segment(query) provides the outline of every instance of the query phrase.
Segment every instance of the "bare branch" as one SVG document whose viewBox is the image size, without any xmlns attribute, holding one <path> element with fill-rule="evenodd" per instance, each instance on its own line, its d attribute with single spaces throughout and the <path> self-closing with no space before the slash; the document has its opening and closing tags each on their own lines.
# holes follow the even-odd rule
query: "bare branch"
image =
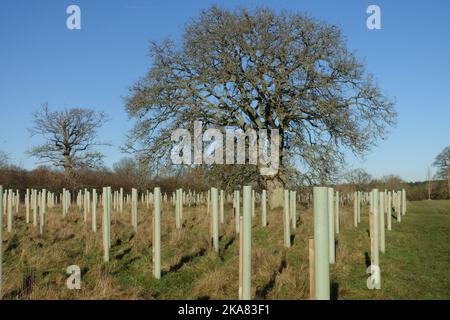
<svg viewBox="0 0 450 320">
<path fill-rule="evenodd" d="M 29 151 L 30 155 L 36 158 L 42 163 L 50 163 L 54 166 L 64 168 L 66 174 L 71 175 L 75 169 L 102 167 L 103 154 L 93 150 L 96 146 L 107 145 L 107 144 L 97 141 L 97 131 L 107 119 L 105 112 L 95 112 L 94 110 L 77 108 L 70 109 L 66 109 L 59 111 L 50 111 L 47 104 L 44 104 L 40 110 L 36 111 L 33 115 L 33 121 L 34 125 L 28 130 L 32 136 L 42 136 L 46 141 L 41 145 L 36 146 Z"/>
</svg>

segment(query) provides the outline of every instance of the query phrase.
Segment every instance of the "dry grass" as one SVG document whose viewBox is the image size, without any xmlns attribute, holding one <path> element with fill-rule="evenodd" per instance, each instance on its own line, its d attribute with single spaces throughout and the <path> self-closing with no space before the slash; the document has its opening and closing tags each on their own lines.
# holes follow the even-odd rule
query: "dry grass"
<svg viewBox="0 0 450 320">
<path fill-rule="evenodd" d="M 101 208 L 97 212 L 98 222 L 97 234 L 91 231 L 91 221 L 83 223 L 83 213 L 73 206 L 66 219 L 62 219 L 60 207 L 48 211 L 46 234 L 41 238 L 38 228 L 25 223 L 24 208 L 14 216 L 13 232 L 4 234 L 4 299 L 236 299 L 238 295 L 238 245 L 231 205 L 226 205 L 226 222 L 220 225 L 221 234 L 219 256 L 211 250 L 209 238 L 209 218 L 204 206 L 183 208 L 183 230 L 175 230 L 174 208 L 167 203 L 163 206 L 162 223 L 162 277 L 159 281 L 152 277 L 152 224 L 151 211 L 144 206 L 139 207 L 137 235 L 132 230 L 130 208 L 126 207 L 123 213 L 113 212 L 112 223 L 112 246 L 110 254 L 111 260 L 108 264 L 103 264 L 101 216 Z M 287 250 L 283 246 L 283 214 L 280 209 L 269 212 L 269 226 L 261 227 L 260 211 L 253 220 L 252 247 L 252 296 L 256 299 L 309 299 L 308 240 L 313 234 L 312 221 L 312 210 L 299 206 L 297 227 L 293 232 L 293 246 Z M 386 291 L 370 291 L 366 289 L 365 256 L 369 242 L 364 221 L 358 229 L 353 229 L 352 208 L 342 208 L 341 233 L 337 238 L 336 264 L 332 268 L 332 298 L 390 298 L 389 293 L 401 294 L 402 290 L 397 290 L 394 285 Z M 66 268 L 73 264 L 80 266 L 82 273 L 82 290 L 69 290 L 66 286 Z M 391 273 L 402 273 L 394 256 L 388 268 Z M 394 246 L 397 240 L 393 238 L 388 247 Z"/>
</svg>

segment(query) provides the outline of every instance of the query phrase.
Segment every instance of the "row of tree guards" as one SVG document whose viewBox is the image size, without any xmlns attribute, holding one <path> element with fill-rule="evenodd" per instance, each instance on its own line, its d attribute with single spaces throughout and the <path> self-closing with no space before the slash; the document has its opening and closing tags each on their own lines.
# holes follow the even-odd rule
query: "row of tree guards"
<svg viewBox="0 0 450 320">
<path fill-rule="evenodd" d="M 330 264 L 335 264 L 335 256 L 336 248 L 335 235 L 339 233 L 339 228 L 340 224 L 339 219 L 339 192 L 334 192 L 333 188 L 321 187 L 313 187 L 313 194 L 314 238 L 309 240 L 310 268 L 310 292 L 311 298 L 319 300 L 325 300 L 330 299 L 330 281 L 329 268 Z M 404 189 L 400 191 L 387 191 L 381 192 L 377 189 L 373 189 L 370 193 L 361 192 L 359 191 L 352 194 L 354 205 L 354 212 L 353 217 L 354 227 L 357 227 L 361 220 L 361 205 L 369 202 L 369 212 L 371 263 L 369 271 L 372 276 L 377 272 L 377 278 L 374 289 L 381 289 L 381 275 L 379 261 L 379 252 L 384 253 L 386 249 L 385 242 L 385 234 L 386 226 L 389 231 L 392 229 L 391 219 L 392 213 L 392 206 L 395 206 L 397 221 L 401 223 L 401 216 L 406 214 L 406 193 Z M 387 227 L 385 222 L 387 219 Z"/>
<path fill-rule="evenodd" d="M 361 220 L 361 205 L 369 204 L 370 241 L 371 251 L 371 268 L 379 270 L 379 252 L 384 253 L 386 249 L 385 238 L 385 229 L 392 230 L 391 214 L 394 207 L 396 214 L 397 222 L 401 222 L 401 218 L 406 212 L 406 190 L 384 192 L 374 189 L 369 193 L 360 191 L 341 195 L 331 187 L 313 187 L 313 194 L 297 195 L 296 191 L 284 190 L 284 245 L 286 249 L 291 248 L 291 233 L 297 226 L 297 211 L 296 206 L 298 201 L 312 200 L 313 204 L 314 238 L 309 239 L 310 283 L 310 299 L 330 299 L 330 286 L 329 265 L 335 263 L 335 237 L 340 231 L 340 208 L 343 203 L 354 204 L 353 224 L 356 228 Z M 183 206 L 205 204 L 210 221 L 210 236 L 212 249 L 219 254 L 219 226 L 225 222 L 225 203 L 233 203 L 235 231 L 239 236 L 239 299 L 246 300 L 251 299 L 252 220 L 255 216 L 255 203 L 259 202 L 261 211 L 261 226 L 268 226 L 267 206 L 268 200 L 266 189 L 259 194 L 249 186 L 244 186 L 242 190 L 242 215 L 240 210 L 241 206 L 241 191 L 236 189 L 232 195 L 213 187 L 205 193 L 188 192 L 178 189 L 169 197 L 166 193 L 162 194 L 160 188 L 154 188 L 153 192 L 147 191 L 141 194 L 141 203 L 149 209 L 153 206 L 153 237 L 152 241 L 153 265 L 153 274 L 156 279 L 161 279 L 161 219 L 162 203 L 171 203 L 175 209 L 175 219 L 176 229 L 183 228 Z M 131 204 L 131 222 L 134 232 L 138 233 L 138 189 L 131 189 L 131 195 L 125 194 L 122 188 L 113 192 L 110 187 L 105 187 L 99 196 L 96 190 L 80 190 L 76 195 L 76 206 L 83 211 L 84 223 L 88 222 L 88 215 L 91 215 L 93 232 L 97 232 L 97 208 L 99 202 L 103 208 L 102 223 L 103 247 L 103 260 L 107 264 L 110 260 L 111 236 L 111 219 L 113 210 L 123 213 L 124 203 Z M 66 217 L 72 204 L 72 193 L 64 188 L 58 199 L 55 194 L 44 189 L 40 191 L 27 189 L 24 197 L 26 222 L 39 227 L 40 235 L 44 236 L 46 221 L 46 207 L 53 208 L 60 204 L 62 209 L 62 216 Z M 3 198 L 0 202 L 0 240 L 3 235 L 3 215 L 7 216 L 7 231 L 12 232 L 14 212 L 19 213 L 20 197 L 19 191 L 5 190 L 0 185 L 0 194 Z M 2 241 L 0 241 L 0 298 L 2 279 Z M 381 289 L 381 282 L 377 282 L 376 289 Z"/>
</svg>

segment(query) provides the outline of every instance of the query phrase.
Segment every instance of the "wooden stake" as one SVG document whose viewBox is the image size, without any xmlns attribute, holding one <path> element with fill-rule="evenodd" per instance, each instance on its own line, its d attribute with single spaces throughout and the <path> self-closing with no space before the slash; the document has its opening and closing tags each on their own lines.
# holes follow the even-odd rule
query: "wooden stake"
<svg viewBox="0 0 450 320">
<path fill-rule="evenodd" d="M 239 244 L 239 300 L 243 299 L 242 293 L 243 287 L 243 218 L 241 215 L 239 218 L 239 231 L 240 229 L 239 236 L 240 241 Z"/>
<path fill-rule="evenodd" d="M 316 296 L 315 289 L 315 264 L 314 245 L 314 238 L 310 238 L 309 241 L 309 265 L 310 285 L 310 300 L 315 300 Z"/>
</svg>

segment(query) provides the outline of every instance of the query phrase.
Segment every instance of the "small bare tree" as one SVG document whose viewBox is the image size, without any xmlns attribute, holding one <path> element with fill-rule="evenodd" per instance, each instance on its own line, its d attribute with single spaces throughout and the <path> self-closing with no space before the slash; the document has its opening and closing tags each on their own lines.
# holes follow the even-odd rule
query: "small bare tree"
<svg viewBox="0 0 450 320">
<path fill-rule="evenodd" d="M 141 161 L 137 158 L 122 158 L 117 162 L 113 164 L 113 171 L 120 180 L 128 182 L 136 187 L 144 188 L 146 183 L 150 180 L 150 175 L 149 168 Z"/>
<path fill-rule="evenodd" d="M 354 186 L 356 190 L 360 191 L 364 190 L 368 190 L 369 185 L 372 180 L 372 176 L 361 168 L 357 168 L 349 171 L 346 173 L 344 179 L 350 184 Z"/>
<path fill-rule="evenodd" d="M 450 198 L 450 146 L 444 149 L 441 153 L 437 155 L 433 164 L 437 169 L 437 173 L 436 174 L 437 178 L 442 179 L 447 179 L 448 183 L 448 194 Z"/>
<path fill-rule="evenodd" d="M 393 174 L 389 174 L 380 178 L 380 181 L 379 181 L 384 187 L 385 188 L 389 190 L 400 190 L 405 182 L 400 176 Z"/>
<path fill-rule="evenodd" d="M 66 109 L 58 111 L 50 111 L 47 104 L 33 114 L 33 127 L 29 129 L 32 136 L 38 135 L 44 137 L 46 141 L 41 145 L 32 148 L 28 153 L 32 156 L 38 158 L 41 163 L 49 163 L 59 168 L 63 168 L 66 178 L 72 178 L 74 170 L 85 168 L 95 168 L 102 165 L 103 154 L 93 149 L 97 146 L 108 145 L 97 141 L 97 131 L 106 120 L 106 114 L 103 112 L 97 112 L 93 110 L 78 108 Z"/>
<path fill-rule="evenodd" d="M 9 162 L 9 158 L 7 154 L 4 151 L 0 150 L 0 168 L 4 168 L 8 166 Z"/>
</svg>

